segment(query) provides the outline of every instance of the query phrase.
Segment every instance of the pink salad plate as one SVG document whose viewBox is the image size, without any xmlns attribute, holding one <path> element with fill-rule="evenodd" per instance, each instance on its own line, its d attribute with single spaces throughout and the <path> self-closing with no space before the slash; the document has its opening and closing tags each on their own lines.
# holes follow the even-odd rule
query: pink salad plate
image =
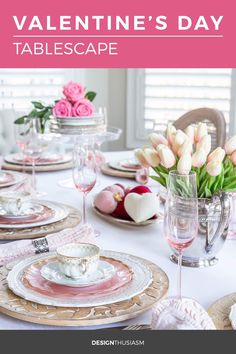
<svg viewBox="0 0 236 354">
<path fill-rule="evenodd" d="M 55 215 L 55 211 L 45 205 L 42 205 L 42 209 L 40 209 L 40 211 L 27 215 L 17 216 L 4 215 L 0 215 L 0 224 L 4 225 L 7 224 L 19 225 L 20 224 L 31 224 L 36 222 L 40 222 L 49 219 Z"/>
<path fill-rule="evenodd" d="M 67 154 L 64 155 L 55 153 L 48 153 L 46 154 L 45 154 L 36 161 L 36 166 L 52 165 L 57 164 L 61 164 L 66 163 L 71 161 L 71 155 Z M 24 160 L 22 154 L 16 153 L 17 154 L 12 154 L 5 157 L 5 161 L 9 163 L 23 165 L 32 165 L 32 161 L 26 157 Z"/>
<path fill-rule="evenodd" d="M 25 273 L 22 278 L 22 282 L 25 286 L 25 287 L 44 295 L 49 296 L 60 299 L 78 299 L 90 297 L 95 298 L 109 294 L 128 283 L 132 278 L 132 272 L 126 265 L 119 261 L 109 258 L 103 259 L 113 265 L 115 269 L 115 275 L 110 279 L 101 283 L 95 285 L 84 287 L 78 288 L 62 285 L 55 284 L 51 282 L 44 279 L 41 274 L 41 270 L 43 266 L 49 262 L 52 262 L 56 260 L 56 258 L 51 258 L 50 260 L 40 261 L 32 265 L 24 271 Z"/>
<path fill-rule="evenodd" d="M 80 307 L 101 306 L 107 304 L 111 304 L 129 299 L 141 293 L 151 284 L 153 277 L 152 272 L 146 264 L 142 260 L 127 254 L 119 253 L 112 251 L 102 251 L 102 255 L 101 260 L 108 262 L 113 265 L 116 271 L 113 277 L 101 283 L 90 286 L 79 288 L 55 284 L 42 277 L 41 272 L 41 268 L 49 262 L 55 262 L 56 257 L 56 253 L 51 253 L 30 257 L 16 264 L 9 273 L 7 278 L 8 286 L 15 294 L 27 300 L 44 305 L 63 307 Z"/>
<path fill-rule="evenodd" d="M 27 177 L 23 174 L 15 172 L 10 172 L 2 170 L 0 172 L 0 188 L 3 188 L 12 186 L 18 183 L 22 183 L 26 178 Z"/>
</svg>

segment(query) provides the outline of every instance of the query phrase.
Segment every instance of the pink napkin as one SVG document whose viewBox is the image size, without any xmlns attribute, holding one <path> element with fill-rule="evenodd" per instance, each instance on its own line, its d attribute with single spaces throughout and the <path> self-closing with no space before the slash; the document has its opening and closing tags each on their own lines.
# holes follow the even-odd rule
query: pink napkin
<svg viewBox="0 0 236 354">
<path fill-rule="evenodd" d="M 90 243 L 95 244 L 96 240 L 94 230 L 92 226 L 86 224 L 82 226 L 77 226 L 74 228 L 64 230 L 57 233 L 51 234 L 45 237 L 33 240 L 25 240 L 15 241 L 8 243 L 0 245 L 0 267 L 17 259 L 32 255 L 51 251 L 55 251 L 57 247 L 61 246 L 68 243 Z"/>
</svg>

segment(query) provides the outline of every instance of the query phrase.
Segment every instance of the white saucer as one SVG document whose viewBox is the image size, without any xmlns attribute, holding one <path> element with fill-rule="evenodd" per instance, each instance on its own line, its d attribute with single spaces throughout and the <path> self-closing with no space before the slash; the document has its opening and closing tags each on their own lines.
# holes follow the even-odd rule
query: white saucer
<svg viewBox="0 0 236 354">
<path fill-rule="evenodd" d="M 74 279 L 70 278 L 65 275 L 59 270 L 59 266 L 57 261 L 51 262 L 43 266 L 41 270 L 41 274 L 43 278 L 47 280 L 56 284 L 68 286 L 73 287 L 84 287 L 89 286 L 96 285 L 107 280 L 111 278 L 115 275 L 116 271 L 113 265 L 105 261 L 99 261 L 99 263 L 97 271 L 90 275 L 86 277 L 79 279 Z"/>
</svg>

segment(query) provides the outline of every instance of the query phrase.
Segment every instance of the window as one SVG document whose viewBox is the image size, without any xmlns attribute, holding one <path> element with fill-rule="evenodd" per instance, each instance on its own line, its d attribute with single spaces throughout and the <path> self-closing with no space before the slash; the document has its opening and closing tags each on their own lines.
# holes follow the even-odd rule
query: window
<svg viewBox="0 0 236 354">
<path fill-rule="evenodd" d="M 222 111 L 226 119 L 227 125 L 230 130 L 235 132 L 235 121 L 234 117 L 235 109 L 234 105 L 235 89 L 235 69 L 215 69 L 129 69 L 128 74 L 127 136 L 127 147 L 132 148 L 139 146 L 145 142 L 149 133 L 154 130 L 162 133 L 166 128 L 167 122 L 172 122 L 188 111 L 196 108 L 205 107 L 216 108 Z"/>
<path fill-rule="evenodd" d="M 7 109 L 12 108 L 18 111 L 22 111 L 26 109 L 30 109 L 32 100 L 40 100 L 46 103 L 51 103 L 56 99 L 61 96 L 62 85 L 67 81 L 72 80 L 76 80 L 81 74 L 80 70 L 66 69 L 0 69 L 0 109 Z"/>
</svg>

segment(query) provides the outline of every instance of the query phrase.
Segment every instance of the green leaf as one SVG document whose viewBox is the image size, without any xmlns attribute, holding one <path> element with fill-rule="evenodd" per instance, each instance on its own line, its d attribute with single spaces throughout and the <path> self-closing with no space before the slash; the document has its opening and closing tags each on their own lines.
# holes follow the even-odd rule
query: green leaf
<svg viewBox="0 0 236 354">
<path fill-rule="evenodd" d="M 18 118 L 13 122 L 16 124 L 24 124 L 25 120 L 25 118 L 28 116 L 23 116 Z"/>
<path fill-rule="evenodd" d="M 42 103 L 37 101 L 33 101 L 31 102 L 35 108 L 40 110 L 43 109 L 44 109 L 44 107 Z"/>
<path fill-rule="evenodd" d="M 90 91 L 86 93 L 85 98 L 92 102 L 95 98 L 96 97 L 96 93 L 92 91 Z"/>
<path fill-rule="evenodd" d="M 165 181 L 163 181 L 163 179 L 161 177 L 155 176 L 154 177 L 153 175 L 149 177 L 151 178 L 159 183 L 163 186 L 166 187 Z"/>
<path fill-rule="evenodd" d="M 205 188 L 205 197 L 208 198 L 212 197 L 212 194 L 210 189 L 208 189 L 207 185 Z"/>
</svg>

